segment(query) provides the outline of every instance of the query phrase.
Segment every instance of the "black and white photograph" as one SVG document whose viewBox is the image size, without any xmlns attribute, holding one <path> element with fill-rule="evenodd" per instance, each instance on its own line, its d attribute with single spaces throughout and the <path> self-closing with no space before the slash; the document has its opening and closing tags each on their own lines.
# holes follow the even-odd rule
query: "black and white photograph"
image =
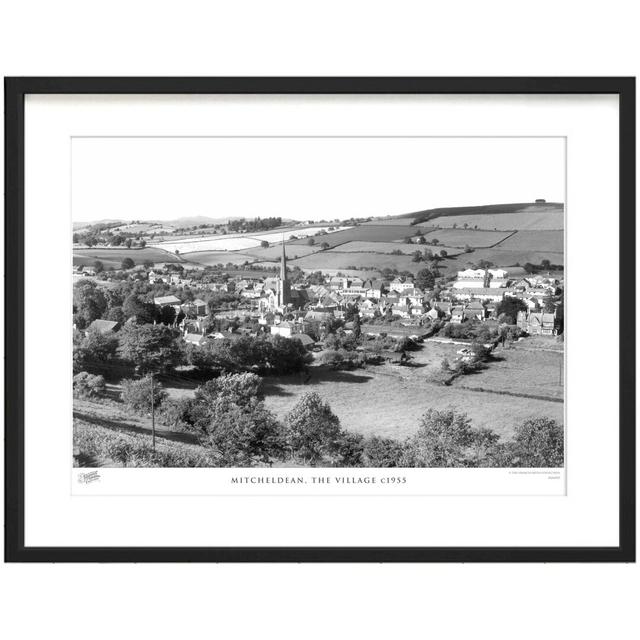
<svg viewBox="0 0 640 640">
<path fill-rule="evenodd" d="M 78 136 L 71 138 L 71 213 L 69 271 L 72 289 L 73 385 L 73 463 L 90 482 L 92 470 L 108 468 L 367 468 L 564 469 L 565 435 L 574 425 L 565 423 L 565 257 L 566 141 L 564 137 L 294 136 L 229 136 L 195 137 Z"/>
</svg>

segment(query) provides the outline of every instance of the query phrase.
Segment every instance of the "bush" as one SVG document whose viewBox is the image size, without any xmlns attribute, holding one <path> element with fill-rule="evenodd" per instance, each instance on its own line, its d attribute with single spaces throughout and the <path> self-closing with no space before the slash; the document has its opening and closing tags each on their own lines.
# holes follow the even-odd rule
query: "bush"
<svg viewBox="0 0 640 640">
<path fill-rule="evenodd" d="M 103 376 L 99 375 L 93 375 L 86 372 L 81 372 L 73 377 L 73 395 L 77 398 L 94 398 L 103 396 L 106 391 L 106 384 Z"/>
<path fill-rule="evenodd" d="M 121 399 L 131 411 L 144 415 L 150 413 L 152 405 L 151 399 L 152 387 L 153 387 L 154 408 L 158 408 L 167 396 L 167 393 L 157 381 L 152 382 L 152 376 L 148 375 L 138 380 L 132 379 L 126 379 L 122 381 L 122 386 Z"/>
<path fill-rule="evenodd" d="M 396 467 L 401 466 L 401 462 L 404 449 L 403 444 L 395 439 L 373 436 L 365 440 L 364 445 L 363 458 L 364 466 L 368 467 L 383 468 Z"/>
</svg>

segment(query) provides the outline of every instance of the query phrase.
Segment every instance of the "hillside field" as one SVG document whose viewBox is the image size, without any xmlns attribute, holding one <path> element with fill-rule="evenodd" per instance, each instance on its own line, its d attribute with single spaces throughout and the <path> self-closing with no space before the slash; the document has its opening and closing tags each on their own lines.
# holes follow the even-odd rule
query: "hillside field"
<svg viewBox="0 0 640 640">
<path fill-rule="evenodd" d="M 509 232 L 500 232 L 469 229 L 457 229 L 436 229 L 425 232 L 425 237 L 427 242 L 431 242 L 434 238 L 438 239 L 440 244 L 462 248 L 466 245 L 473 247 L 484 248 L 496 245 L 509 237 Z"/>
<path fill-rule="evenodd" d="M 368 252 L 386 254 L 390 254 L 394 251 L 401 251 L 406 255 L 412 255 L 416 250 L 423 251 L 427 249 L 435 253 L 444 250 L 450 255 L 458 254 L 462 251 L 460 248 L 441 245 L 435 246 L 415 244 L 405 244 L 401 242 L 375 242 L 353 241 L 338 246 L 331 250 L 331 253 L 339 253 Z"/>
<path fill-rule="evenodd" d="M 190 262 L 206 266 L 212 266 L 217 264 L 221 264 L 225 265 L 229 263 L 236 265 L 243 264 L 246 262 L 252 263 L 256 261 L 255 257 L 246 253 L 233 251 L 198 251 L 194 252 L 181 254 L 182 258 Z"/>
<path fill-rule="evenodd" d="M 471 227 L 477 225 L 479 229 L 496 230 L 507 230 L 507 231 L 528 229 L 535 230 L 556 230 L 564 228 L 564 212 L 555 210 L 536 211 L 523 211 L 515 213 L 487 214 L 477 214 L 453 216 L 444 216 L 431 220 L 428 224 L 436 222 L 443 227 L 452 227 L 454 223 L 459 227 L 466 223 Z"/>
<path fill-rule="evenodd" d="M 550 230 L 524 230 L 517 232 L 498 244 L 496 248 L 502 250 L 535 250 L 553 252 L 564 252 L 564 232 L 560 230 L 556 231 Z"/>
<path fill-rule="evenodd" d="M 101 261 L 106 268 L 110 267 L 119 268 L 123 259 L 127 257 L 131 258 L 136 265 L 141 265 L 145 260 L 150 260 L 155 263 L 170 262 L 180 262 L 181 260 L 176 255 L 154 248 L 146 247 L 142 249 L 138 248 L 96 248 L 76 249 L 73 250 L 73 265 L 79 265 L 92 266 L 96 260 Z"/>
</svg>

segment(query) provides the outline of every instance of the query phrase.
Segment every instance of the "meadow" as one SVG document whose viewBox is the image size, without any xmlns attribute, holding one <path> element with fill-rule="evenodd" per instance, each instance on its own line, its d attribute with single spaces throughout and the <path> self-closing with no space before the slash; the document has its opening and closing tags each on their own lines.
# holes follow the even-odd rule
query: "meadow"
<svg viewBox="0 0 640 640">
<path fill-rule="evenodd" d="M 181 262 L 180 258 L 175 255 L 153 247 L 135 248 L 130 249 L 118 247 L 111 248 L 97 247 L 89 248 L 73 249 L 73 265 L 79 265 L 92 266 L 96 260 L 101 261 L 105 268 L 113 267 L 119 269 L 123 259 L 128 257 L 132 259 L 136 265 L 142 265 L 146 260 L 150 260 L 155 263 L 174 262 Z"/>
<path fill-rule="evenodd" d="M 463 250 L 457 247 L 440 245 L 435 246 L 416 244 L 406 244 L 402 242 L 379 242 L 351 241 L 333 248 L 331 252 L 336 253 L 344 252 L 348 253 L 371 252 L 385 254 L 390 254 L 394 251 L 400 251 L 406 255 L 412 255 L 416 250 L 423 251 L 427 249 L 435 253 L 445 250 L 448 255 L 460 254 Z"/>
<path fill-rule="evenodd" d="M 564 231 L 560 230 L 526 230 L 519 231 L 508 237 L 497 245 L 497 248 L 501 250 L 536 250 L 554 252 L 564 252 Z"/>
<path fill-rule="evenodd" d="M 316 225 L 305 227 L 291 227 L 270 232 L 251 234 L 203 235 L 181 240 L 168 240 L 150 245 L 172 252 L 177 250 L 181 253 L 189 253 L 199 251 L 240 251 L 252 248 L 259 247 L 263 240 L 273 243 L 280 243 L 283 238 L 288 241 L 291 237 L 304 238 L 315 235 L 319 231 L 326 231 L 328 236 L 332 233 L 327 225 Z"/>
<path fill-rule="evenodd" d="M 227 251 L 220 251 L 210 250 L 208 251 L 199 251 L 188 253 L 180 254 L 182 258 L 190 262 L 206 266 L 212 266 L 217 264 L 221 264 L 225 265 L 229 263 L 236 265 L 243 264 L 246 262 L 253 263 L 257 259 L 253 256 L 243 252 Z"/>
<path fill-rule="evenodd" d="M 485 248 L 494 246 L 508 238 L 509 232 L 500 232 L 481 230 L 467 229 L 455 229 L 440 229 L 425 231 L 425 237 L 428 243 L 433 239 L 438 238 L 440 244 L 463 248 L 466 244 L 472 247 Z"/>
<path fill-rule="evenodd" d="M 527 229 L 534 230 L 556 230 L 564 228 L 564 212 L 559 210 L 540 210 L 531 208 L 534 210 L 524 210 L 516 213 L 478 214 L 448 216 L 444 215 L 431 220 L 427 224 L 436 223 L 443 227 L 452 227 L 454 223 L 459 227 L 467 223 L 471 228 L 477 225 L 479 229 L 497 230 L 506 230 L 510 231 Z"/>
<path fill-rule="evenodd" d="M 317 243 L 327 242 L 331 248 L 352 241 L 385 242 L 392 242 L 396 240 L 401 240 L 406 237 L 415 235 L 416 230 L 406 225 L 361 225 L 344 230 L 334 232 L 316 239 Z M 291 242 L 292 245 L 307 243 L 306 240 L 303 239 Z"/>
</svg>

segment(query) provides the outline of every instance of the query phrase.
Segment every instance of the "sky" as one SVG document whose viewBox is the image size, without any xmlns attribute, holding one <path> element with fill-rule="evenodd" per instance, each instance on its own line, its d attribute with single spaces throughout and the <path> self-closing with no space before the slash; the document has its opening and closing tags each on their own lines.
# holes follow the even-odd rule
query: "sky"
<svg viewBox="0 0 640 640">
<path fill-rule="evenodd" d="M 172 220 L 183 217 L 204 216 L 215 218 L 279 216 L 296 220 L 310 220 L 395 215 L 439 207 L 535 201 L 538 197 L 563 203 L 565 198 L 565 138 L 462 138 L 404 137 L 374 138 L 303 137 L 103 138 L 86 137 L 72 139 L 72 215 L 74 221 L 91 221 L 111 218 L 127 220 Z"/>
</svg>

